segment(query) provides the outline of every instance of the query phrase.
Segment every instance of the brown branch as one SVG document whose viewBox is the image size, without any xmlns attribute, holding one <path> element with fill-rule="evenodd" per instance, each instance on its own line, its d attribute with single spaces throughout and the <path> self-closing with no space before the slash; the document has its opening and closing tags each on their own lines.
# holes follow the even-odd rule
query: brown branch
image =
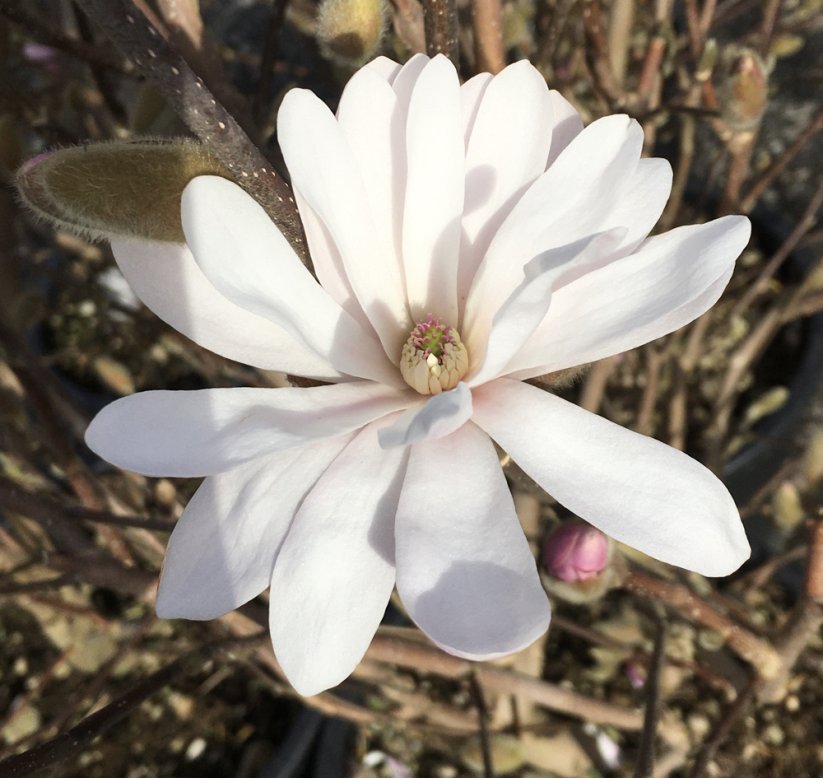
<svg viewBox="0 0 823 778">
<path fill-rule="evenodd" d="M 766 0 L 763 11 L 763 15 L 760 33 L 760 53 L 765 57 L 769 54 L 777 22 L 782 6 L 782 0 Z"/>
<path fill-rule="evenodd" d="M 173 522 L 147 519 L 131 516 L 118 516 L 108 512 L 77 506 L 67 506 L 49 496 L 32 492 L 23 488 L 14 480 L 0 475 L 0 503 L 5 509 L 31 518 L 47 527 L 51 527 L 54 521 L 71 522 L 89 521 L 124 527 L 135 527 L 169 532 L 175 526 Z"/>
<path fill-rule="evenodd" d="M 706 775 L 709 766 L 719 748 L 731 733 L 733 728 L 748 709 L 753 700 L 759 685 L 758 681 L 755 677 L 747 686 L 734 702 L 721 716 L 715 729 L 705 741 L 700 750 L 688 778 L 701 778 Z"/>
<path fill-rule="evenodd" d="M 665 659 L 666 624 L 662 615 L 657 614 L 656 621 L 656 634 L 651 659 L 649 664 L 647 680 L 644 688 L 646 699 L 643 728 L 641 737 L 640 752 L 635 770 L 635 778 L 652 778 L 654 772 L 656 731 L 661 712 L 660 679 Z"/>
<path fill-rule="evenodd" d="M 443 54 L 451 60 L 455 67 L 459 69 L 459 29 L 456 4 L 455 0 L 423 0 L 424 24 L 427 54 L 432 58 L 438 54 Z"/>
<path fill-rule="evenodd" d="M 499 73 L 506 65 L 503 43 L 503 26 L 500 0 L 472 0 L 472 21 L 474 38 L 475 64 L 476 71 L 481 72 Z"/>
<path fill-rule="evenodd" d="M 625 95 L 618 85 L 611 68 L 608 41 L 606 36 L 601 12 L 598 0 L 583 0 L 582 7 L 582 14 L 584 33 L 586 43 L 584 50 L 587 63 L 592 73 L 595 88 L 606 101 L 611 108 L 623 105 L 625 101 Z"/>
<path fill-rule="evenodd" d="M 442 652 L 426 643 L 405 639 L 395 630 L 380 628 L 366 655 L 368 660 L 384 662 L 415 670 L 424 670 L 446 678 L 457 679 L 467 678 L 474 672 L 483 688 L 491 692 L 520 695 L 555 711 L 605 725 L 611 725 L 624 730 L 637 731 L 642 729 L 642 717 L 638 712 L 589 697 L 526 675 L 515 673 L 487 664 L 475 664 Z"/>
<path fill-rule="evenodd" d="M 623 584 L 628 590 L 641 594 L 653 600 L 658 600 L 690 621 L 696 622 L 717 632 L 723 637 L 727 645 L 741 658 L 753 666 L 760 675 L 765 678 L 772 677 L 777 671 L 781 663 L 778 653 L 768 641 L 757 636 L 705 602 L 683 585 L 668 582 L 632 570 L 627 576 Z"/>
<path fill-rule="evenodd" d="M 797 247 L 801 240 L 815 225 L 817 221 L 817 212 L 823 204 L 823 178 L 822 178 L 807 205 L 804 212 L 792 231 L 786 238 L 776 252 L 763 267 L 754 283 L 750 285 L 744 294 L 735 305 L 731 314 L 731 319 L 742 314 L 767 287 L 779 269 Z"/>
<path fill-rule="evenodd" d="M 233 174 L 237 182 L 263 206 L 301 257 L 307 258 L 306 245 L 293 197 L 288 186 L 275 172 L 270 163 L 223 105 L 219 103 L 177 50 L 172 47 L 148 21 L 132 0 L 78 0 L 78 4 L 90 18 L 97 22 L 123 55 L 129 57 L 147 78 L 151 80 L 169 104 L 191 130 Z"/>
<path fill-rule="evenodd" d="M 768 168 L 761 177 L 754 182 L 740 202 L 740 208 L 744 213 L 748 213 L 758 201 L 764 192 L 784 171 L 800 152 L 804 150 L 813 137 L 823 129 L 823 109 L 815 114 L 810 122 L 798 136 Z"/>
<path fill-rule="evenodd" d="M 0 762 L 0 773 L 7 778 L 23 778 L 35 772 L 66 761 L 85 748 L 98 736 L 128 715 L 145 700 L 155 694 L 177 678 L 198 671 L 206 661 L 223 652 L 258 642 L 268 633 L 262 633 L 245 640 L 234 638 L 197 649 L 181 657 L 149 676 L 125 694 L 86 718 L 67 732 L 43 744 L 21 754 L 10 757 Z"/>
<path fill-rule="evenodd" d="M 477 678 L 476 674 L 472 673 L 469 678 L 469 683 L 471 694 L 477 709 L 479 733 L 485 778 L 494 778 L 495 775 L 488 729 L 488 718 L 489 714 L 482 688 Z"/>
</svg>

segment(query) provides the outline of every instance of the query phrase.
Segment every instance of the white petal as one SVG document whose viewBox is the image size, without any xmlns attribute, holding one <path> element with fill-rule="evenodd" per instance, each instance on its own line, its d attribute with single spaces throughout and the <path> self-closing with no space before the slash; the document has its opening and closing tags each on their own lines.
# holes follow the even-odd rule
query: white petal
<svg viewBox="0 0 823 778">
<path fill-rule="evenodd" d="M 453 389 L 433 396 L 420 406 L 412 407 L 402 413 L 392 425 L 382 428 L 379 433 L 379 441 L 382 448 L 389 448 L 413 444 L 428 440 L 438 439 L 450 434 L 458 429 L 471 417 L 472 411 L 471 392 L 465 383 L 461 382 Z"/>
<path fill-rule="evenodd" d="M 551 166 L 560 154 L 583 129 L 583 122 L 575 108 L 557 90 L 550 90 L 549 94 L 553 111 L 553 124 L 551 144 L 546 167 Z"/>
<path fill-rule="evenodd" d="M 336 380 L 342 376 L 329 363 L 286 332 L 266 319 L 251 313 L 229 301 L 210 283 L 197 265 L 189 249 L 185 245 L 116 237 L 111 243 L 115 260 L 135 293 L 159 318 L 203 347 L 222 356 L 250 365 L 323 380 Z"/>
<path fill-rule="evenodd" d="M 401 69 L 401 65 L 387 57 L 381 55 L 372 60 L 363 67 L 380 76 L 388 83 L 392 83 Z"/>
<path fill-rule="evenodd" d="M 402 218 L 406 171 L 406 161 L 403 154 L 403 128 L 397 125 L 399 109 L 395 92 L 387 82 L 367 69 L 361 69 L 348 82 L 341 97 L 337 115 L 341 131 L 351 149 L 364 184 L 374 222 L 375 236 L 382 262 L 393 263 L 393 272 L 403 280 L 401 244 Z"/>
<path fill-rule="evenodd" d="M 385 356 L 377 340 L 337 304 L 313 278 L 260 205 L 237 185 L 220 177 L 203 176 L 192 179 L 182 194 L 182 219 L 187 241 L 198 264 L 214 286 L 234 303 L 277 324 L 343 373 L 388 382 L 396 381 L 397 371 Z"/>
<path fill-rule="evenodd" d="M 526 188 L 544 172 L 552 137 L 552 107 L 545 79 L 527 60 L 522 60 L 500 71 L 485 89 L 466 148 L 465 201 L 458 286 L 461 301 L 465 300 L 472 280 L 493 236 Z"/>
<path fill-rule="evenodd" d="M 524 268 L 525 278 L 493 317 L 481 367 L 471 378 L 470 386 L 479 385 L 502 374 L 543 319 L 549 309 L 553 290 L 567 278 L 579 277 L 591 267 L 606 261 L 624 239 L 626 231 L 623 227 L 596 234 L 566 246 L 547 251 L 529 262 Z M 475 341 L 470 331 L 467 335 L 468 351 L 474 356 L 482 354 L 484 344 Z"/>
<path fill-rule="evenodd" d="M 268 587 L 277 553 L 285 537 L 297 507 L 325 469 L 352 437 L 340 436 L 313 443 L 299 450 L 258 459 L 226 472 L 208 477 L 196 491 L 172 532 L 163 564 L 156 607 L 160 618 L 212 619 L 220 616 L 254 598 Z"/>
<path fill-rule="evenodd" d="M 355 158 L 334 117 L 326 106 L 312 93 L 301 89 L 292 89 L 285 97 L 278 114 L 278 140 L 295 187 L 324 224 L 338 249 L 351 287 L 379 337 L 389 358 L 396 362 L 411 326 L 401 279 L 394 264 L 381 255 L 368 198 Z"/>
<path fill-rule="evenodd" d="M 709 470 L 685 454 L 658 441 L 632 432 L 548 393 L 523 383 L 502 379 L 475 390 L 475 421 L 505 449 L 523 470 L 561 504 L 611 536 L 659 560 L 711 576 L 729 575 L 749 557 L 750 550 L 735 503 L 725 487 Z"/>
<path fill-rule="evenodd" d="M 405 449 L 384 450 L 379 447 L 375 425 L 370 425 L 356 437 L 321 477 L 300 508 L 275 563 L 270 593 L 270 627 L 275 654 L 289 681 L 301 695 L 311 696 L 339 683 L 349 675 L 364 654 L 382 618 L 394 585 L 394 519 L 406 458 Z"/>
<path fill-rule="evenodd" d="M 555 293 L 546 316 L 532 336 L 508 366 L 512 373 L 532 376 L 594 361 L 641 345 L 678 329 L 706 311 L 718 299 L 730 276 L 736 259 L 748 242 L 751 223 L 743 216 L 729 216 L 701 225 L 685 226 L 649 239 L 637 251 L 574 281 Z"/>
<path fill-rule="evenodd" d="M 461 112 L 463 117 L 464 131 L 464 143 L 468 144 L 480 104 L 486 89 L 494 76 L 489 73 L 479 73 L 462 84 L 460 89 L 461 105 Z"/>
<path fill-rule="evenodd" d="M 297 188 L 292 186 L 293 193 L 304 229 L 315 274 L 322 287 L 337 304 L 361 324 L 374 331 L 355 294 L 348 279 L 340 252 L 326 226 L 302 196 Z"/>
<path fill-rule="evenodd" d="M 405 107 L 403 115 L 403 124 L 405 127 L 405 117 L 407 114 L 407 109 L 414 86 L 419 76 L 430 61 L 429 57 L 420 53 L 416 53 L 405 62 L 392 81 L 392 86 L 398 97 L 398 104 Z"/>
<path fill-rule="evenodd" d="M 602 118 L 591 124 L 573 140 L 555 162 L 521 197 L 494 238 L 474 280 L 466 306 L 465 320 L 470 326 L 480 311 L 496 311 L 521 280 L 523 264 L 544 251 L 570 243 L 615 225 L 606 223 L 608 214 L 621 194 L 623 185 L 637 167 L 644 135 L 637 122 L 625 116 L 616 115 Z"/>
<path fill-rule="evenodd" d="M 453 326 L 457 325 L 457 277 L 464 192 L 464 149 L 459 82 L 455 68 L 445 56 L 437 55 L 422 71 L 416 82 L 410 99 L 406 135 L 407 167 L 402 236 L 403 257 L 410 310 L 415 321 L 431 313 Z"/>
<path fill-rule="evenodd" d="M 97 454 L 118 467 L 152 476 L 202 476 L 223 472 L 245 462 L 272 452 L 302 445 L 312 440 L 346 433 L 396 410 L 409 407 L 415 395 L 368 382 L 352 382 L 309 388 L 283 388 L 275 389 L 235 388 L 188 391 L 148 391 L 120 399 L 104 408 L 92 421 L 86 433 L 86 444 Z"/>
<path fill-rule="evenodd" d="M 520 650 L 538 638 L 548 628 L 550 608 L 538 577 L 534 559 L 515 513 L 512 499 L 491 440 L 472 423 L 444 439 L 413 445 L 398 507 L 395 532 L 398 592 L 411 617 L 429 637 L 448 652 L 471 659 L 489 659 Z"/>
</svg>

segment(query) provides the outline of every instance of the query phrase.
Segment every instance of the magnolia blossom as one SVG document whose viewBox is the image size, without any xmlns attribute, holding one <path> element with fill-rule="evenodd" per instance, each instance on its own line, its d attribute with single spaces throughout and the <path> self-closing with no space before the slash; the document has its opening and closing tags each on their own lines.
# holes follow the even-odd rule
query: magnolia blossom
<svg viewBox="0 0 823 778">
<path fill-rule="evenodd" d="M 462 84 L 447 58 L 416 56 L 402 66 L 381 57 L 357 72 L 345 88 L 336 116 L 312 93 L 294 88 L 283 100 L 277 128 L 317 277 L 313 277 L 260 206 L 237 185 L 217 177 L 196 177 L 182 193 L 182 217 L 186 246 L 113 238 L 113 254 L 138 296 L 160 317 L 202 346 L 241 362 L 316 380 L 310 388 L 238 388 L 145 392 L 116 401 L 97 416 L 86 434 L 89 446 L 114 465 L 151 476 L 206 476 L 172 533 L 158 591 L 157 612 L 164 618 L 214 619 L 270 588 L 270 627 L 276 657 L 294 687 L 306 696 L 342 681 L 362 659 L 395 586 L 408 614 L 438 646 L 461 657 L 486 660 L 522 649 L 546 631 L 551 612 L 499 462 L 495 443 L 561 504 L 615 538 L 665 562 L 713 576 L 731 574 L 750 554 L 738 513 L 728 491 L 707 469 L 676 449 L 622 428 L 525 381 L 613 355 L 678 329 L 708 309 L 719 297 L 749 236 L 749 221 L 736 215 L 647 238 L 670 194 L 671 167 L 662 159 L 640 159 L 643 131 L 627 116 L 608 116 L 584 128 L 575 110 L 525 61 Z"/>
</svg>

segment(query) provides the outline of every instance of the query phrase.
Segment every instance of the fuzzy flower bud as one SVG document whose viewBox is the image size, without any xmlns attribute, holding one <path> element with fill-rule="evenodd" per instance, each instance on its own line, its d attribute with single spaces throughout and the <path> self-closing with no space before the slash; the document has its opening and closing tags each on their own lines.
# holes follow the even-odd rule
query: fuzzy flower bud
<svg viewBox="0 0 823 778">
<path fill-rule="evenodd" d="M 606 566 L 608 559 L 609 545 L 608 538 L 599 530 L 586 524 L 575 522 L 561 524 L 545 541 L 543 552 L 543 563 L 548 572 L 554 577 L 562 581 L 569 582 L 587 581 L 599 575 Z"/>
<path fill-rule="evenodd" d="M 387 14 L 385 0 L 323 0 L 318 8 L 317 35 L 322 54 L 330 59 L 349 65 L 357 65 L 371 58 L 377 50 L 385 32 Z"/>
</svg>

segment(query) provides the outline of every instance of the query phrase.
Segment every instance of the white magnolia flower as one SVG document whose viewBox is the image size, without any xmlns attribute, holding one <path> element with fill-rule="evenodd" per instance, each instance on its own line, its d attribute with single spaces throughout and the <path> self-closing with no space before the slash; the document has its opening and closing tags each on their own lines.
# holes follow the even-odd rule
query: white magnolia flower
<svg viewBox="0 0 823 778">
<path fill-rule="evenodd" d="M 278 137 L 293 183 L 319 284 L 257 203 L 231 182 L 217 177 L 196 178 L 183 192 L 182 216 L 187 246 L 114 239 L 114 256 L 136 292 L 160 317 L 204 347 L 239 361 L 323 381 L 315 388 L 243 388 L 146 392 L 117 401 L 99 413 L 86 434 L 89 446 L 113 464 L 151 476 L 207 476 L 171 535 L 156 606 L 161 617 L 215 618 L 271 587 L 270 626 L 276 656 L 296 690 L 308 696 L 343 681 L 363 656 L 395 586 L 411 618 L 445 651 L 472 659 L 494 658 L 524 648 L 547 630 L 549 607 L 501 469 L 493 440 L 555 499 L 613 537 L 665 562 L 717 577 L 734 571 L 750 554 L 738 514 L 728 491 L 706 468 L 673 448 L 615 425 L 529 383 L 527 379 L 601 359 L 670 333 L 705 312 L 719 297 L 750 234 L 748 219 L 732 216 L 647 238 L 671 191 L 671 167 L 662 159 L 641 159 L 642 129 L 626 116 L 607 116 L 585 128 L 571 106 L 525 61 L 461 85 L 449 60 L 416 56 L 402 67 L 382 57 L 359 71 L 346 86 L 336 118 L 314 94 L 296 89 L 287 94 L 279 114 Z"/>
</svg>

